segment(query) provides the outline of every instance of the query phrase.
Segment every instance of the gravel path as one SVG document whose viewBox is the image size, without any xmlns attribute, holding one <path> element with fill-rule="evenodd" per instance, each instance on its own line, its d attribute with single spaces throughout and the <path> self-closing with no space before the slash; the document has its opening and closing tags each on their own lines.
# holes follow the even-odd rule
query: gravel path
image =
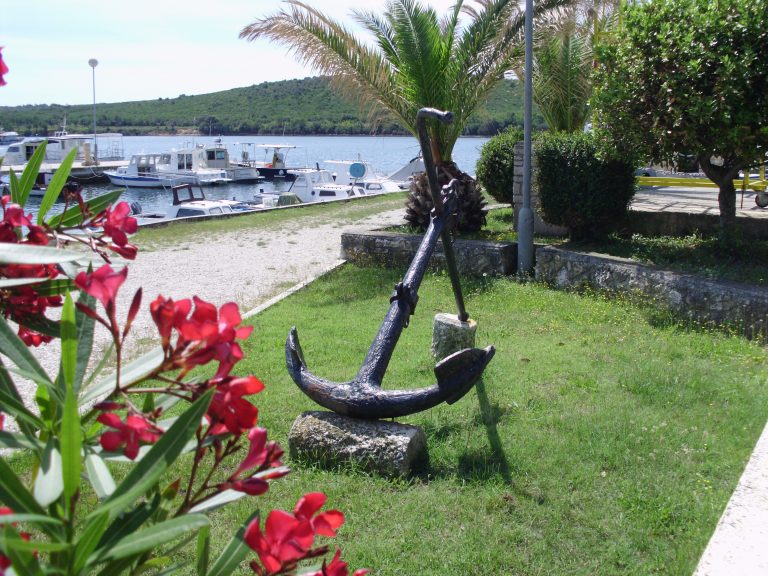
<svg viewBox="0 0 768 576">
<path fill-rule="evenodd" d="M 139 255 L 130 265 L 127 279 L 120 291 L 118 302 L 118 316 L 124 319 L 134 293 L 139 287 L 143 288 L 142 306 L 131 330 L 128 352 L 131 356 L 157 343 L 157 332 L 149 313 L 149 304 L 159 295 L 175 299 L 190 298 L 195 295 L 218 306 L 230 301 L 237 302 L 243 314 L 297 284 L 311 280 L 340 261 L 341 234 L 348 231 L 363 231 L 403 223 L 404 209 L 386 211 L 347 223 L 332 222 L 303 215 L 298 210 L 296 218 L 266 229 L 253 228 L 222 233 L 192 241 L 184 240 L 167 247 L 143 250 L 139 241 Z M 57 374 L 60 347 L 55 341 L 35 351 L 35 355 L 49 374 Z M 104 350 L 110 343 L 107 331 L 97 326 L 95 350 Z M 30 398 L 34 393 L 34 386 L 19 381 L 21 395 Z"/>
</svg>

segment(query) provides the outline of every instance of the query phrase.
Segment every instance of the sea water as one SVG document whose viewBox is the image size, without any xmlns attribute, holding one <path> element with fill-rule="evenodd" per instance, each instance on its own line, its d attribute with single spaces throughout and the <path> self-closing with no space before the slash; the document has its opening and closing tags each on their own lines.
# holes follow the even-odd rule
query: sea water
<svg viewBox="0 0 768 576">
<path fill-rule="evenodd" d="M 126 160 L 136 153 L 159 153 L 190 146 L 211 144 L 218 140 L 229 149 L 230 157 L 236 159 L 240 157 L 242 143 L 294 145 L 298 147 L 287 151 L 286 162 L 288 166 L 303 166 L 324 168 L 343 176 L 344 166 L 336 164 L 324 164 L 328 160 L 367 161 L 379 172 L 385 175 L 391 174 L 419 155 L 420 147 L 416 138 L 393 136 L 384 137 L 364 136 L 220 136 L 127 136 L 123 138 L 123 147 Z M 289 184 L 261 182 L 257 183 L 233 183 L 203 188 L 207 199 L 233 199 L 241 201 L 253 201 L 258 195 L 283 191 Z M 120 198 L 130 203 L 138 202 L 144 212 L 164 212 L 171 200 L 171 191 L 159 188 L 127 188 Z M 471 175 L 475 175 L 475 167 L 482 147 L 489 138 L 480 137 L 458 138 L 453 151 L 453 159 L 460 168 Z M 118 187 L 108 184 L 86 184 L 83 188 L 83 196 L 87 199 Z M 35 214 L 41 198 L 30 198 L 27 208 Z M 55 213 L 63 209 L 63 203 L 57 201 L 51 212 Z M 266 159 L 252 156 L 251 160 L 262 161 Z"/>
</svg>

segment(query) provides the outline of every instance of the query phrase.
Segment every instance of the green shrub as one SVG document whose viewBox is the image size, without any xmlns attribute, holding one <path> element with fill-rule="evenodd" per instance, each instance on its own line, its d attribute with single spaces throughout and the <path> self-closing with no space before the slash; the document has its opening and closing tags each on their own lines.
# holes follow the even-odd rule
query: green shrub
<svg viewBox="0 0 768 576">
<path fill-rule="evenodd" d="M 628 157 L 621 157 L 607 145 L 603 144 L 591 133 L 543 133 L 536 139 L 537 177 L 540 199 L 540 211 L 545 221 L 569 228 L 571 239 L 575 240 L 599 238 L 616 229 L 625 219 L 629 204 L 635 194 L 634 161 Z"/>
<path fill-rule="evenodd" d="M 513 204 L 513 184 L 515 156 L 514 151 L 515 143 L 523 140 L 523 134 L 520 128 L 513 126 L 488 140 L 481 150 L 481 154 L 476 166 L 476 177 L 478 182 L 485 191 L 498 202 Z"/>
</svg>

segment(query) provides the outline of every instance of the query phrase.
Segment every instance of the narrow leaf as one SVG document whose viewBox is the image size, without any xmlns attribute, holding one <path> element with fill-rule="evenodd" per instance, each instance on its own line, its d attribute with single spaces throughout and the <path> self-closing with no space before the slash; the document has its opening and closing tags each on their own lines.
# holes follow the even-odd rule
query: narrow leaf
<svg viewBox="0 0 768 576">
<path fill-rule="evenodd" d="M 27 543 L 11 524 L 6 524 L 0 533 L 0 547 L 11 562 L 13 572 L 20 576 L 37 576 L 42 574 L 38 561 L 33 551 L 25 547 Z"/>
<path fill-rule="evenodd" d="M 55 437 L 50 437 L 46 445 L 34 485 L 34 495 L 35 499 L 42 507 L 46 507 L 56 501 L 61 495 L 64 489 L 64 485 L 62 473 L 62 459 L 59 451 L 55 444 Z"/>
<path fill-rule="evenodd" d="M 41 378 L 52 384 L 48 376 L 21 339 L 13 331 L 5 319 L 0 316 L 0 350 L 10 361 L 23 370 L 34 373 Z"/>
<path fill-rule="evenodd" d="M 77 148 L 73 148 L 66 156 L 61 163 L 47 187 L 46 192 L 41 202 L 38 213 L 37 220 L 38 225 L 42 224 L 46 215 L 58 198 L 60 193 L 70 174 L 71 168 L 78 150 Z"/>
<path fill-rule="evenodd" d="M 197 574 L 200 576 L 206 576 L 208 572 L 208 567 L 210 552 L 210 526 L 206 526 L 199 529 L 197 540 L 197 567 Z"/>
<path fill-rule="evenodd" d="M 111 473 L 103 459 L 97 454 L 89 453 L 85 460 L 85 467 L 90 483 L 98 497 L 102 500 L 108 497 L 114 492 L 116 485 Z"/>
<path fill-rule="evenodd" d="M 41 443 L 33 435 L 32 437 L 21 434 L 17 434 L 6 431 L 0 431 L 0 448 L 33 450 L 38 451 L 42 451 L 45 446 Z"/>
<path fill-rule="evenodd" d="M 0 358 L 0 391 L 19 404 L 24 405 L 20 395 L 8 370 L 1 357 Z M 27 422 L 21 420 L 17 422 L 21 431 L 28 437 L 36 437 L 36 431 L 35 426 Z"/>
<path fill-rule="evenodd" d="M 171 428 L 167 430 L 144 458 L 135 466 L 131 470 L 109 499 L 105 501 L 99 509 L 99 513 L 108 509 L 113 517 L 124 507 L 155 485 L 163 473 L 180 455 L 198 427 L 207 410 L 214 390 L 209 390 L 185 411 L 174 424 Z"/>
<path fill-rule="evenodd" d="M 83 385 L 84 380 L 93 347 L 93 343 L 95 327 L 95 320 L 77 309 L 76 312 L 77 340 L 78 344 L 77 353 L 77 365 L 75 377 L 75 389 L 76 395 L 79 395 L 80 390 Z M 78 303 L 92 308 L 95 303 L 95 299 L 84 291 L 81 291 L 78 299 Z"/>
<path fill-rule="evenodd" d="M 18 244 L 4 243 L 2 252 L 0 250 L 0 264 L 56 264 L 75 261 L 82 258 L 82 254 L 77 252 L 64 250 L 49 246 L 43 246 L 28 244 Z"/>
<path fill-rule="evenodd" d="M 79 537 L 75 550 L 73 564 L 74 562 L 73 574 L 79 574 L 89 560 L 89 558 L 96 548 L 106 529 L 108 521 L 108 514 L 101 514 L 89 520 Z"/>
<path fill-rule="evenodd" d="M 15 193 L 12 194 L 12 200 L 20 205 L 24 207 L 40 172 L 40 168 L 44 159 L 47 145 L 47 141 L 41 144 L 35 151 L 25 167 L 17 186 L 13 188 L 13 179 L 11 180 L 12 186 L 12 192 L 16 188 Z"/>
<path fill-rule="evenodd" d="M 206 516 L 198 514 L 188 514 L 150 526 L 150 527 L 127 536 L 110 548 L 102 551 L 98 558 L 98 562 L 113 561 L 143 553 L 153 549 L 187 534 L 192 531 L 209 526 L 209 521 Z"/>
<path fill-rule="evenodd" d="M 53 228 L 63 227 L 65 228 L 79 225 L 82 220 L 82 214 L 79 206 L 74 206 L 61 214 L 51 217 L 46 224 Z M 83 202 L 87 208 L 91 213 L 96 214 L 104 210 L 118 199 L 123 191 L 122 189 L 109 192 Z"/>
<path fill-rule="evenodd" d="M 45 424 L 34 414 L 27 409 L 20 401 L 10 395 L 4 390 L 0 389 L 0 406 L 2 406 L 2 411 L 12 416 L 19 424 L 24 423 L 29 425 L 39 430 L 45 427 Z"/>
<path fill-rule="evenodd" d="M 12 509 L 15 513 L 24 513 L 40 515 L 46 515 L 46 513 L 35 500 L 33 495 L 30 493 L 4 459 L 0 458 L 0 501 Z"/>
<path fill-rule="evenodd" d="M 139 530 L 140 527 L 151 518 L 153 518 L 161 503 L 161 499 L 157 493 L 151 502 L 144 502 L 138 505 L 131 511 L 120 515 L 109 527 L 103 535 L 97 547 L 99 549 L 105 549 L 109 548 L 126 536 Z"/>
<path fill-rule="evenodd" d="M 121 372 L 121 386 L 126 387 L 144 378 L 158 367 L 159 367 L 164 358 L 164 353 L 161 347 L 157 347 L 144 355 L 122 367 Z M 85 390 L 81 397 L 81 402 L 86 403 L 98 399 L 115 390 L 117 384 L 115 373 L 111 375 L 93 385 Z"/>
<path fill-rule="evenodd" d="M 247 526 L 259 519 L 259 514 L 257 511 L 248 519 L 246 523 L 239 528 L 209 571 L 207 576 L 228 576 L 235 571 L 251 551 L 250 547 L 245 543 L 244 536 Z"/>
</svg>

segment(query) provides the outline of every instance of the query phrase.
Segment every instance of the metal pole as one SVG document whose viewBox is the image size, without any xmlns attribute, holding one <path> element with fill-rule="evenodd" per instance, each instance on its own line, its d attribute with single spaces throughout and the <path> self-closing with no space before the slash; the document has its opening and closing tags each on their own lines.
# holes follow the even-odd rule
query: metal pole
<svg viewBox="0 0 768 576">
<path fill-rule="evenodd" d="M 524 131 L 523 174 L 523 205 L 518 214 L 520 221 L 518 225 L 518 273 L 527 274 L 532 273 L 534 261 L 533 236 L 534 226 L 531 205 L 531 151 L 532 95 L 533 55 L 533 0 L 526 0 L 525 7 L 525 42 Z"/>
<path fill-rule="evenodd" d="M 98 64 L 98 60 L 92 57 L 88 62 L 92 69 L 92 78 L 93 100 L 93 124 L 94 146 L 94 157 L 93 159 L 95 164 L 98 165 L 98 147 L 96 133 L 96 103 L 95 80 L 95 69 Z"/>
</svg>

